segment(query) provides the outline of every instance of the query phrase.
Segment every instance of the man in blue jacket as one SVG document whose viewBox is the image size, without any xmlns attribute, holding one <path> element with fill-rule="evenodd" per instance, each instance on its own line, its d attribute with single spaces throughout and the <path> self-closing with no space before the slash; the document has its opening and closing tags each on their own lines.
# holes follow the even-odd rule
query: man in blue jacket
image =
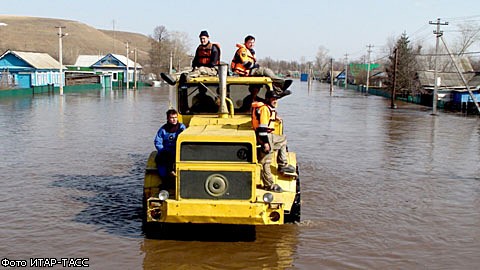
<svg viewBox="0 0 480 270">
<path fill-rule="evenodd" d="M 154 143 L 157 150 L 157 155 L 155 159 L 157 165 L 158 171 L 163 183 L 167 182 L 167 178 L 176 177 L 174 165 L 175 161 L 176 145 L 176 141 L 179 134 L 187 127 L 182 123 L 178 122 L 178 112 L 174 109 L 169 109 L 166 113 L 167 119 L 167 123 L 162 126 L 158 131 L 155 138 Z"/>
</svg>

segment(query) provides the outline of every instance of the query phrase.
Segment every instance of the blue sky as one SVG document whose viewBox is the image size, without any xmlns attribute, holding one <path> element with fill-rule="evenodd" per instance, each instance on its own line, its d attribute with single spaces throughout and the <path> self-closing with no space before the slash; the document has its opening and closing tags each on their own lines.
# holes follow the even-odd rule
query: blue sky
<svg viewBox="0 0 480 270">
<path fill-rule="evenodd" d="M 476 0 L 413 0 L 393 1 L 353 0 L 335 1 L 313 0 L 268 0 L 246 1 L 212 0 L 207 1 L 189 0 L 153 0 L 149 1 L 97 0 L 68 1 L 54 0 L 43 1 L 33 0 L 18 0 L 10 1 L 0 0 L 1 7 L 0 14 L 56 18 L 78 21 L 100 29 L 112 29 L 115 20 L 115 30 L 141 33 L 150 36 L 156 26 L 163 25 L 170 31 L 184 32 L 190 37 L 192 54 L 197 45 L 199 32 L 205 29 L 209 31 L 211 40 L 221 43 L 223 61 L 229 62 L 235 50 L 235 44 L 243 41 L 244 37 L 250 34 L 256 37 L 256 51 L 259 58 L 269 57 L 279 60 L 313 61 L 320 46 L 324 47 L 335 60 L 342 61 L 347 53 L 350 60 L 359 59 L 367 53 L 367 45 L 373 45 L 372 58 L 385 56 L 384 48 L 389 39 L 397 38 L 405 31 L 413 42 L 422 41 L 427 45 L 434 45 L 435 37 L 432 32 L 435 27 L 427 23 L 438 18 L 449 22 L 449 26 L 441 26 L 445 33 L 445 40 L 453 40 L 458 24 L 473 22 L 480 26 L 480 6 Z"/>
</svg>

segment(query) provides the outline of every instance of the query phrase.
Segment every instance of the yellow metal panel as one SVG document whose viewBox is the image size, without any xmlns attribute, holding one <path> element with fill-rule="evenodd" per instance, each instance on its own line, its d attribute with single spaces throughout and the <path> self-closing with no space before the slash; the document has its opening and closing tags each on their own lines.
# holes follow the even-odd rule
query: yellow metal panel
<svg viewBox="0 0 480 270">
<path fill-rule="evenodd" d="M 220 118 L 216 115 L 193 115 L 195 116 L 191 116 L 191 119 L 189 123 L 190 126 L 201 125 L 222 125 L 237 126 L 251 129 L 251 116 L 249 115 L 236 115 L 232 118 Z"/>
<path fill-rule="evenodd" d="M 157 153 L 157 151 L 152 151 L 148 159 L 145 174 L 144 184 L 144 188 L 158 187 L 160 185 L 161 181 L 161 180 L 157 172 L 157 166 L 155 161 L 155 157 Z"/>
<path fill-rule="evenodd" d="M 228 201 L 194 200 L 177 201 L 167 200 L 160 205 L 159 209 L 162 214 L 160 220 L 155 220 L 149 215 L 147 221 L 152 222 L 180 223 L 217 224 L 231 224 L 254 225 L 276 225 L 283 224 L 284 220 L 284 208 L 280 205 L 272 205 L 263 203 L 251 203 L 239 201 Z M 270 214 L 276 211 L 279 215 L 279 219 L 275 221 L 271 221 Z"/>
<path fill-rule="evenodd" d="M 244 172 L 252 172 L 252 189 L 254 191 L 257 184 L 256 180 L 259 175 L 259 171 L 260 167 L 255 164 L 247 163 L 225 162 L 220 163 L 208 162 L 200 162 L 177 162 L 177 175 L 180 175 L 180 171 L 212 171 L 212 173 L 216 171 L 221 171 Z M 179 185 L 177 181 L 177 185 L 176 200 L 182 200 L 181 195 L 178 190 Z M 255 200 L 255 194 L 253 191 L 250 200 Z M 181 182 L 181 179 L 176 180 Z"/>
<path fill-rule="evenodd" d="M 271 86 L 272 82 L 271 78 L 267 77 L 246 77 L 228 76 L 227 79 L 227 84 L 268 84 Z M 210 84 L 218 84 L 219 80 L 218 76 L 207 76 L 205 77 L 189 78 L 188 83 L 201 83 L 199 82 Z"/>
</svg>

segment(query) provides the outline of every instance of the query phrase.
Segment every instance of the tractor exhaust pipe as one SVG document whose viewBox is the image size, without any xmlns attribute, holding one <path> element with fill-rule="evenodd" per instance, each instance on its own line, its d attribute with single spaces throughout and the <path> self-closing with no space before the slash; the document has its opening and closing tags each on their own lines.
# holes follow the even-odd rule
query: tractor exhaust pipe
<svg viewBox="0 0 480 270">
<path fill-rule="evenodd" d="M 218 67 L 219 84 L 220 94 L 220 102 L 219 117 L 222 118 L 228 118 L 228 110 L 226 102 L 227 86 L 228 65 L 225 63 L 221 63 Z"/>
</svg>

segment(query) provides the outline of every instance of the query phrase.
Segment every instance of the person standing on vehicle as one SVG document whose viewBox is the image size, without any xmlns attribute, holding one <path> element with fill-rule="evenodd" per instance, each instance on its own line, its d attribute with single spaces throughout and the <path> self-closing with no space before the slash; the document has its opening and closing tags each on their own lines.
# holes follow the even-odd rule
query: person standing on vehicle
<svg viewBox="0 0 480 270">
<path fill-rule="evenodd" d="M 201 75 L 205 75 L 216 76 L 218 72 L 216 67 L 220 62 L 220 48 L 218 43 L 210 42 L 208 33 L 206 30 L 202 30 L 199 36 L 200 40 L 200 45 L 197 47 L 194 58 L 192 62 L 192 71 L 187 75 L 190 77 L 197 77 Z"/>
<path fill-rule="evenodd" d="M 259 162 L 262 166 L 261 178 L 266 189 L 276 192 L 281 192 L 283 191 L 279 185 L 275 184 L 273 178 L 270 167 L 272 159 L 272 155 L 273 151 L 278 151 L 277 156 L 277 162 L 278 166 L 277 171 L 282 174 L 292 175 L 295 174 L 296 168 L 288 163 L 287 156 L 287 140 L 285 135 L 273 134 L 275 121 L 281 121 L 277 114 L 276 109 L 280 97 L 272 91 L 268 91 L 265 96 L 265 103 L 261 102 L 254 102 L 252 105 L 252 124 L 257 136 L 257 140 L 260 145 L 261 149 L 258 156 Z"/>
<path fill-rule="evenodd" d="M 158 131 L 155 137 L 154 142 L 155 146 L 157 150 L 157 154 L 155 159 L 160 177 L 165 181 L 169 178 L 176 176 L 175 171 L 174 165 L 175 161 L 176 145 L 176 141 L 178 136 L 182 131 L 186 129 L 185 124 L 178 122 L 178 112 L 174 109 L 169 109 L 166 113 L 167 119 L 167 123 L 162 126 Z"/>
<path fill-rule="evenodd" d="M 231 64 L 231 68 L 233 72 L 241 76 L 266 76 L 272 78 L 275 93 L 280 97 L 286 96 L 291 94 L 291 91 L 286 89 L 292 84 L 292 80 L 286 80 L 275 75 L 275 74 L 271 69 L 262 67 L 257 63 L 255 56 L 255 52 L 253 48 L 255 43 L 255 38 L 249 34 L 244 40 L 244 44 L 237 44 L 237 50 L 232 60 Z"/>
</svg>

